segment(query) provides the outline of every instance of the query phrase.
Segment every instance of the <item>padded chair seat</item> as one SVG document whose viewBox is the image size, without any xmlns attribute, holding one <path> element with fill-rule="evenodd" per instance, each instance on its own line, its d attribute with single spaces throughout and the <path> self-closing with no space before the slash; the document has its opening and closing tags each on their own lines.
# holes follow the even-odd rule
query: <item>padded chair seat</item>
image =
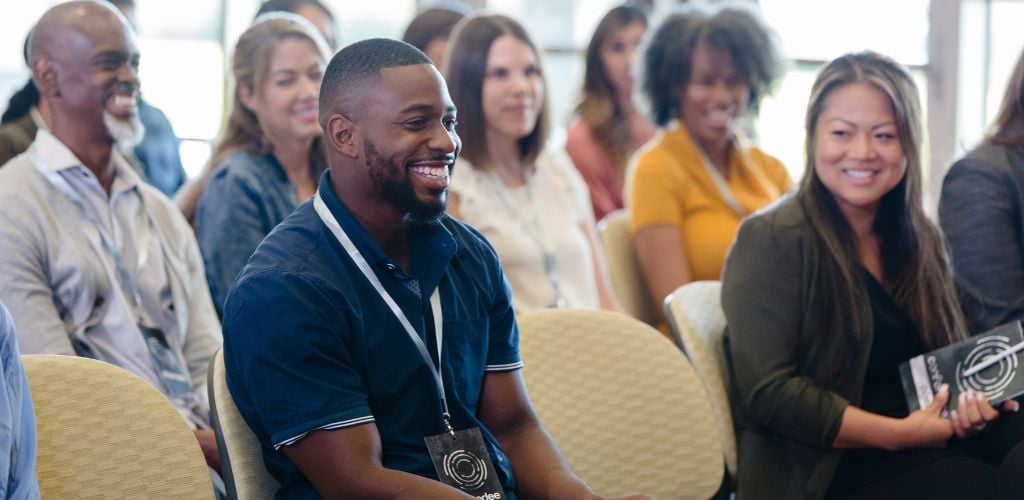
<svg viewBox="0 0 1024 500">
<path fill-rule="evenodd" d="M 568 310 L 542 310 L 519 317 L 525 382 L 535 408 L 544 425 L 561 448 L 574 471 L 601 495 L 649 494 L 661 499 L 680 498 L 707 499 L 717 491 L 724 474 L 721 450 L 710 405 L 699 378 L 675 346 L 656 329 L 624 315 L 600 311 Z"/>
<path fill-rule="evenodd" d="M 210 476 L 201 449 L 188 424 L 164 395 L 134 374 L 110 364 L 81 357 L 49 355 L 23 355 L 22 359 L 34 403 L 38 437 L 37 473 L 43 498 L 64 499 L 152 498 L 183 499 L 213 498 L 214 494 Z"/>
<path fill-rule="evenodd" d="M 728 389 L 729 377 L 723 343 L 726 321 L 721 305 L 721 284 L 717 281 L 699 281 L 683 285 L 670 295 L 665 304 L 665 314 L 677 344 L 688 358 L 704 385 L 713 408 L 727 468 L 732 476 L 737 477 L 737 447 Z"/>
</svg>

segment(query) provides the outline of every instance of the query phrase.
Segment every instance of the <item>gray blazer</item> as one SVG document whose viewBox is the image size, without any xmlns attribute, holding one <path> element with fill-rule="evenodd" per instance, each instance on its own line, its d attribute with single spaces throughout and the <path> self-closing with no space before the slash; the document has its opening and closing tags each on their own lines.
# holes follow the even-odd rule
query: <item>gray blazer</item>
<svg viewBox="0 0 1024 500">
<path fill-rule="evenodd" d="M 847 406 L 860 404 L 873 334 L 873 320 L 869 304 L 865 304 L 859 314 L 864 343 L 855 362 L 856 372 L 847 385 L 834 391 L 825 390 L 814 382 L 815 360 L 809 356 L 811 342 L 828 332 L 810 331 L 810 325 L 823 308 L 813 292 L 820 275 L 818 263 L 821 252 L 812 227 L 799 200 L 790 195 L 745 220 L 727 257 L 722 280 L 722 302 L 728 326 L 729 351 L 736 391 L 739 432 L 738 498 L 816 499 L 825 496 L 843 452 L 832 447 Z"/>
<path fill-rule="evenodd" d="M 91 242 L 87 219 L 68 197 L 50 181 L 38 165 L 39 161 L 34 145 L 0 170 L 0 296 L 17 323 L 19 347 L 24 354 L 50 354 L 77 355 L 76 345 L 90 345 L 88 330 L 102 321 L 116 289 L 101 262 L 93 256 L 95 245 Z M 180 336 L 166 338 L 172 350 L 180 353 L 192 378 L 192 388 L 205 409 L 207 405 L 206 377 L 210 361 L 222 344 L 220 326 L 208 290 L 197 243 L 190 227 L 174 204 L 152 187 L 140 184 L 139 189 L 156 229 L 154 233 L 164 251 L 173 306 Z"/>
<path fill-rule="evenodd" d="M 944 178 L 939 207 L 940 224 L 947 238 L 957 279 L 962 291 L 965 312 L 973 332 L 982 332 L 1012 320 L 1024 318 L 1024 147 L 1009 148 L 987 143 L 978 147 L 954 164 Z"/>
</svg>

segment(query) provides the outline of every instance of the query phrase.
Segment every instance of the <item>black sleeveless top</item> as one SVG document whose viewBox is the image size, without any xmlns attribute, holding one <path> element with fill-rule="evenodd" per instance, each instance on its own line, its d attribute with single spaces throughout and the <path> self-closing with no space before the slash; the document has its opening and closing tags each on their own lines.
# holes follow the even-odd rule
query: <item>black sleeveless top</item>
<svg viewBox="0 0 1024 500">
<path fill-rule="evenodd" d="M 873 316 L 874 332 L 860 408 L 866 411 L 895 418 L 903 418 L 909 414 L 898 371 L 899 364 L 926 351 L 917 324 L 910 315 L 867 270 L 862 269 L 863 277 Z M 909 456 L 876 449 L 851 449 L 845 451 L 831 483 L 827 496 L 841 494 L 885 477 L 906 466 L 904 458 L 911 460 Z"/>
</svg>

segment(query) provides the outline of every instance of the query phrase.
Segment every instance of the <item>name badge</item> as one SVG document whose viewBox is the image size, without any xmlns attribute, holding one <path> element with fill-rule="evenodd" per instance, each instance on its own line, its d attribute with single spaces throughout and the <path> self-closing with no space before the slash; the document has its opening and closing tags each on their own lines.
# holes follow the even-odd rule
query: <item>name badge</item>
<svg viewBox="0 0 1024 500">
<path fill-rule="evenodd" d="M 167 391 L 167 395 L 172 399 L 180 397 L 191 392 L 191 380 L 175 355 L 170 349 L 162 331 L 138 323 L 138 327 L 144 338 L 148 349 L 155 363 L 158 374 Z"/>
<path fill-rule="evenodd" d="M 473 428 L 425 437 L 427 448 L 441 482 L 482 500 L 501 500 L 506 498 L 482 436 L 479 429 Z"/>
</svg>

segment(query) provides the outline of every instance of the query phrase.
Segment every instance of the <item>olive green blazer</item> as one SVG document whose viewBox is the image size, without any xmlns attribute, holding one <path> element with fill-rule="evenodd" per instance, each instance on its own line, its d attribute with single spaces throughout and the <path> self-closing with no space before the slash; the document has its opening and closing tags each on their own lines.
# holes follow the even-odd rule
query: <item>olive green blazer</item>
<svg viewBox="0 0 1024 500">
<path fill-rule="evenodd" d="M 791 195 L 744 220 L 727 258 L 722 278 L 722 303 L 728 326 L 727 332 L 739 426 L 738 498 L 819 499 L 826 493 L 843 452 L 831 447 L 840 427 L 843 412 L 847 406 L 860 404 L 873 331 L 872 311 L 867 303 L 860 312 L 863 343 L 855 363 L 857 370 L 847 386 L 831 391 L 822 389 L 813 380 L 815 362 L 809 355 L 812 339 L 829 333 L 808 330 L 815 314 L 821 314 L 821 306 L 814 293 L 815 283 L 820 279 L 818 265 L 821 250 L 800 201 Z"/>
</svg>

